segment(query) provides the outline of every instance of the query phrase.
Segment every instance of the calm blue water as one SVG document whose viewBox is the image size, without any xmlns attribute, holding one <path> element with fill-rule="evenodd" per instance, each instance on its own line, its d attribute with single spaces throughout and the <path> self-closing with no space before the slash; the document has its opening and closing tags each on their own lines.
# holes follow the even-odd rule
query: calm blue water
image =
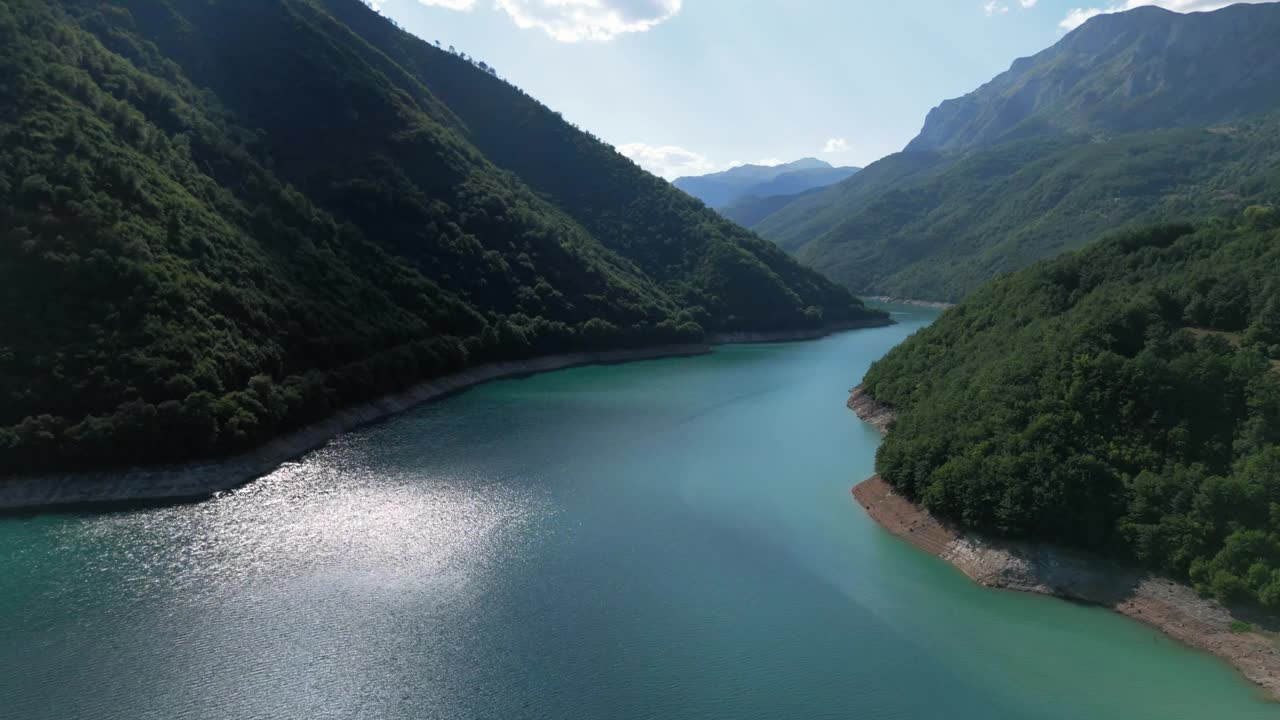
<svg viewBox="0 0 1280 720">
<path fill-rule="evenodd" d="M 707 357 L 578 369 L 489 385 L 356 432 L 237 492 L 203 503 L 164 509 L 0 520 L 0 717 L 53 719 L 436 718 L 615 718 L 763 720 L 780 718 L 1191 719 L 1275 718 L 1280 714 L 1230 669 L 1108 612 L 1037 597 L 982 590 L 944 564 L 885 534 L 850 499 L 849 488 L 871 472 L 878 436 L 844 408 L 846 393 L 872 361 L 934 316 L 930 310 L 905 310 L 897 327 L 848 333 L 814 343 L 726 347 Z"/>
</svg>

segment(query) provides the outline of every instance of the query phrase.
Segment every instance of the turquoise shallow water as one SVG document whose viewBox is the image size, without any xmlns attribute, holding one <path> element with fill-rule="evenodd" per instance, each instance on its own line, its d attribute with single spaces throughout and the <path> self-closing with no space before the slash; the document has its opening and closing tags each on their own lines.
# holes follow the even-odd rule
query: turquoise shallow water
<svg viewBox="0 0 1280 720">
<path fill-rule="evenodd" d="M 710 356 L 573 370 L 491 384 L 349 435 L 258 482 L 209 502 L 171 508 L 0 519 L 0 717 L 54 719 L 426 718 L 891 719 L 939 718 L 1228 720 L 1280 716 L 1229 668 L 1112 614 L 1046 598 L 981 590 L 945 564 L 886 535 L 850 499 L 850 486 L 870 473 L 879 437 L 844 408 L 845 394 L 875 358 L 933 317 L 932 311 L 901 309 L 898 327 L 852 332 L 808 344 L 722 347 Z"/>
</svg>

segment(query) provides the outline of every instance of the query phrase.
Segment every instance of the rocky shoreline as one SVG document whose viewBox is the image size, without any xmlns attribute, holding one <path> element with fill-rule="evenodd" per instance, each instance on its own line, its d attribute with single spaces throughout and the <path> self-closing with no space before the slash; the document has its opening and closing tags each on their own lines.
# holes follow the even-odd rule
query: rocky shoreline
<svg viewBox="0 0 1280 720">
<path fill-rule="evenodd" d="M 886 303 L 917 306 L 943 310 L 953 307 L 955 303 L 921 300 L 888 296 L 871 296 L 865 299 Z"/>
<path fill-rule="evenodd" d="M 92 504 L 198 500 L 243 485 L 271 472 L 282 464 L 319 447 L 336 436 L 426 402 L 448 396 L 481 383 L 586 365 L 608 364 L 710 353 L 714 344 L 799 341 L 817 339 L 838 331 L 893 324 L 887 319 L 836 324 L 822 328 L 793 331 L 719 334 L 704 343 L 602 352 L 564 354 L 526 360 L 488 364 L 424 382 L 402 392 L 338 411 L 327 419 L 282 436 L 248 452 L 229 458 L 165 466 L 120 469 L 111 471 L 31 475 L 0 479 L 0 511 L 24 511 L 38 508 L 83 506 Z"/>
<path fill-rule="evenodd" d="M 339 411 L 326 419 L 277 438 L 249 452 L 226 459 L 167 466 L 125 469 L 116 471 L 36 475 L 6 479 L 0 482 L 0 510 L 119 502 L 199 499 L 234 488 L 269 473 L 283 463 L 323 445 L 335 436 L 434 399 L 438 399 L 489 381 L 591 364 L 610 364 L 661 358 L 699 355 L 712 351 L 709 344 L 691 344 L 606 352 L 564 354 L 522 361 L 492 363 L 421 383 L 407 390 Z"/>
<path fill-rule="evenodd" d="M 762 332 L 733 332 L 713 334 L 707 339 L 712 345 L 733 344 L 744 344 L 805 341 L 820 339 L 834 333 L 857 329 L 866 329 L 894 325 L 895 321 L 886 317 L 871 320 L 836 323 L 817 328 L 803 330 Z"/>
<path fill-rule="evenodd" d="M 1220 603 L 1202 597 L 1185 585 L 1085 553 L 1044 543 L 1009 541 L 984 537 L 948 525 L 895 492 L 881 477 L 875 476 L 853 487 L 853 494 L 872 519 L 898 537 L 949 562 L 974 581 L 988 587 L 1038 593 L 1103 606 L 1151 626 L 1190 647 L 1210 653 L 1230 663 L 1248 679 L 1263 688 L 1270 699 L 1280 701 L 1280 642 L 1259 630 L 1233 630 L 1242 627 Z M 893 410 L 869 397 L 860 386 L 852 391 L 848 406 L 885 435 L 895 418 Z"/>
</svg>

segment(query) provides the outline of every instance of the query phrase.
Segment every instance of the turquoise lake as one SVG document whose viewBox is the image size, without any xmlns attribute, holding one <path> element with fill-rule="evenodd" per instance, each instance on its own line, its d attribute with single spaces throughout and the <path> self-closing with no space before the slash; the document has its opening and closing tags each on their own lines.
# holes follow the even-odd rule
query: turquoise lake
<svg viewBox="0 0 1280 720">
<path fill-rule="evenodd" d="M 209 501 L 172 507 L 0 519 L 0 714 L 5 720 L 330 718 L 445 719 L 948 719 L 1224 720 L 1280 717 L 1280 711 L 1230 668 L 1107 611 L 1034 596 L 983 590 L 945 564 L 886 534 L 850 499 L 850 487 L 871 473 L 879 436 L 843 406 L 870 363 L 936 315 L 931 310 L 896 308 L 897 326 L 845 333 L 812 343 L 720 347 L 710 356 L 576 369 L 487 385 L 349 434 L 254 484 Z"/>
</svg>

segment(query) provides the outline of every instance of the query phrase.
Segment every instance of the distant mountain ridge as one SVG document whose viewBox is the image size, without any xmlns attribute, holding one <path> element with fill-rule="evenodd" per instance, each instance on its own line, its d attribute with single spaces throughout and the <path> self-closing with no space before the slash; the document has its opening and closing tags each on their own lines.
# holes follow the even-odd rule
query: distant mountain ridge
<svg viewBox="0 0 1280 720">
<path fill-rule="evenodd" d="M 764 198 L 794 194 L 840 182 L 859 171 L 857 167 L 835 167 L 824 161 L 814 158 L 804 158 L 792 162 L 773 166 L 759 165 L 743 165 L 724 171 L 701 176 L 690 176 L 678 178 L 673 182 L 674 186 L 699 199 L 714 209 L 721 209 L 749 197 Z"/>
<path fill-rule="evenodd" d="M 856 292 L 948 301 L 961 299 L 992 277 L 1085 245 L 1119 227 L 1174 219 L 1189 220 L 1240 212 L 1248 205 L 1280 202 L 1280 57 L 1274 38 L 1280 36 L 1280 3 L 1229 7 L 1212 13 L 1178 14 L 1151 7 L 1093 18 L 1046 51 L 1014 63 L 1011 69 L 965 97 L 945 102 L 931 113 L 921 134 L 902 151 L 875 162 L 853 177 L 770 208 L 734 208 L 726 213 Z"/>
</svg>

